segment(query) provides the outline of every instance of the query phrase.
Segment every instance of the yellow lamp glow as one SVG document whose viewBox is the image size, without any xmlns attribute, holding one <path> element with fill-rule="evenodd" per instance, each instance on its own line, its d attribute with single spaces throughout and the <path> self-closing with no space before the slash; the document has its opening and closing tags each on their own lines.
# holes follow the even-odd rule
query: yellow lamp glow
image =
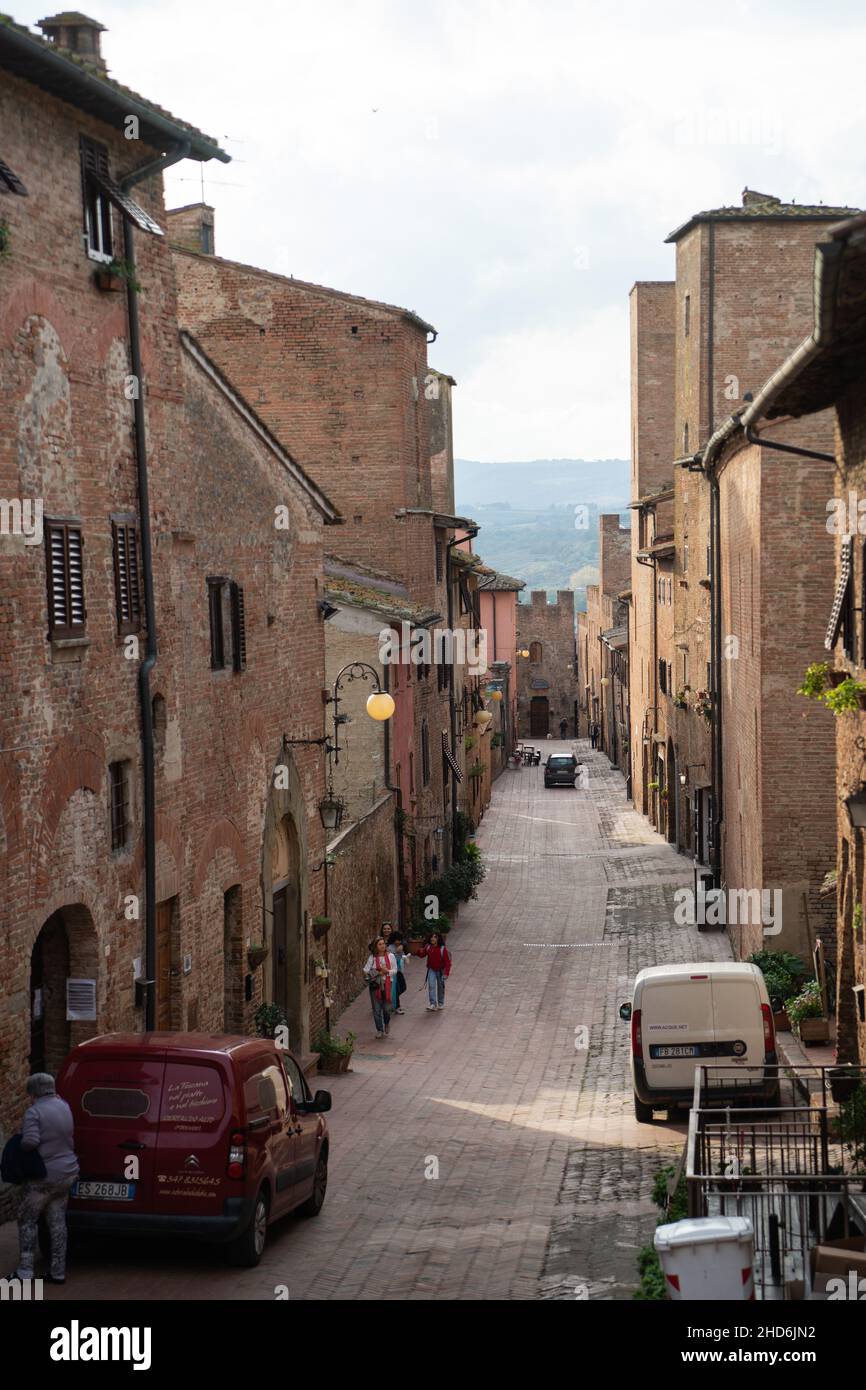
<svg viewBox="0 0 866 1390">
<path fill-rule="evenodd" d="M 502 692 L 499 690 L 494 690 L 490 692 L 490 697 L 493 701 L 499 703 L 502 699 Z"/>
<path fill-rule="evenodd" d="M 386 692 L 379 691 L 371 694 L 366 701 L 366 709 L 369 716 L 378 721 L 385 721 L 393 715 L 395 710 L 395 702 L 391 695 Z"/>
<path fill-rule="evenodd" d="M 492 720 L 492 715 L 489 711 L 481 710 L 475 715 L 475 723 L 482 728 L 485 728 Z"/>
<path fill-rule="evenodd" d="M 521 649 L 520 656 L 524 658 L 528 658 L 530 653 L 528 649 Z"/>
</svg>

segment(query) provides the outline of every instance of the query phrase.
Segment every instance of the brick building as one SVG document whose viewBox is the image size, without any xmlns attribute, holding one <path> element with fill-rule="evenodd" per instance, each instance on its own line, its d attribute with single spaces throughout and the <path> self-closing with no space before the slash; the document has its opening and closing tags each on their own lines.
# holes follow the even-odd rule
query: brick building
<svg viewBox="0 0 866 1390">
<path fill-rule="evenodd" d="M 560 721 L 565 719 L 569 738 L 577 734 L 577 670 L 574 595 L 573 590 L 558 590 L 555 602 L 548 602 L 547 591 L 532 591 L 529 602 L 519 602 L 517 608 L 517 648 L 528 651 L 528 657 L 519 659 L 517 687 L 518 734 L 525 739 L 546 739 L 547 735 L 558 738 Z"/>
<path fill-rule="evenodd" d="M 497 571 L 481 563 L 476 570 L 478 585 L 480 625 L 486 635 L 486 645 L 491 679 L 487 688 L 498 690 L 501 696 L 494 718 L 495 730 L 499 735 L 498 748 L 493 748 L 492 775 L 494 780 L 507 764 L 508 757 L 517 742 L 517 675 L 520 663 L 517 632 L 518 595 L 525 587 L 524 581 Z"/>
<path fill-rule="evenodd" d="M 584 727 L 588 735 L 592 723 L 599 727 L 598 747 L 607 752 L 612 763 L 621 768 L 628 779 L 630 746 L 628 715 L 628 607 L 626 597 L 630 580 L 630 530 L 621 527 L 618 513 L 599 516 L 599 584 L 587 586 L 587 611 L 582 631 L 583 651 L 578 653 L 576 672 L 578 688 L 583 687 Z"/>
<path fill-rule="evenodd" d="M 841 210 L 785 205 L 775 198 L 745 190 L 742 206 L 696 214 L 667 239 L 676 245 L 676 282 L 635 286 L 632 303 L 633 506 L 639 519 L 632 573 L 632 738 L 642 740 L 645 762 L 635 777 L 635 800 L 661 831 L 702 862 L 714 863 L 717 880 L 732 888 L 777 888 L 784 894 L 784 937 L 778 944 L 801 950 L 821 927 L 818 867 L 825 860 L 830 808 L 819 794 L 807 851 L 790 832 L 795 787 L 789 773 L 798 760 L 827 758 L 826 741 L 812 721 L 790 708 L 781 671 L 804 666 L 816 637 L 808 610 L 810 589 L 823 586 L 825 561 L 815 529 L 790 527 L 771 453 L 714 438 L 721 424 L 755 390 L 780 353 L 797 341 L 808 321 L 810 295 L 808 269 L 815 237 Z M 742 955 L 761 944 L 760 924 L 733 936 Z M 654 606 L 647 605 L 648 586 L 638 567 L 652 568 Z M 787 609 L 804 617 L 802 626 L 779 623 Z M 664 434 L 671 424 L 670 462 L 664 469 Z M 767 715 L 781 699 L 782 719 Z"/>
<path fill-rule="evenodd" d="M 862 239 L 866 216 L 861 214 L 834 226 L 814 248 L 814 267 L 808 281 L 815 289 L 812 331 L 768 378 L 738 422 L 738 431 L 758 432 L 768 456 L 773 445 L 785 444 L 787 452 L 775 452 L 777 500 L 798 499 L 798 533 L 815 533 L 822 560 L 811 582 L 803 578 L 810 612 L 799 596 L 784 595 L 785 613 L 793 611 L 798 625 L 808 617 L 812 646 L 797 670 L 784 665 L 783 720 L 808 717 L 821 757 L 803 757 L 796 780 L 800 793 L 798 848 L 805 856 L 813 804 L 835 811 L 831 864 L 836 870 L 836 1038 L 838 1061 L 866 1063 L 866 949 L 863 926 L 866 781 L 864 775 L 866 637 L 864 591 L 866 580 L 866 418 L 861 383 L 866 351 L 866 256 Z M 817 701 L 789 694 L 802 681 L 805 659 L 819 666 L 817 690 L 831 686 L 848 696 L 836 718 Z M 827 421 L 828 412 L 835 413 L 835 469 L 826 456 Z M 822 747 L 828 738 L 835 740 L 835 775 L 827 769 Z M 827 585 L 828 557 L 833 565 L 833 584 Z"/>
<path fill-rule="evenodd" d="M 302 1049 L 323 1017 L 310 993 L 309 922 L 324 907 L 322 878 L 311 871 L 325 850 L 318 805 L 325 785 L 322 748 L 323 723 L 324 652 L 321 585 L 323 526 L 340 520 L 337 509 L 193 336 L 178 331 L 172 258 L 167 245 L 160 167 L 180 158 L 227 158 L 212 140 L 111 80 L 98 57 L 99 26 L 83 20 L 70 34 L 43 22 L 51 43 L 0 19 L 0 113 L 5 255 L 0 295 L 0 495 L 40 506 L 41 534 L 4 526 L 0 544 L 0 1045 L 3 1059 L 3 1120 L 16 1116 L 28 1068 L 57 1066 L 69 1044 L 108 1028 L 250 1029 L 258 1002 L 271 997 L 287 1008 L 294 1043 Z M 263 968 L 254 968 L 246 952 L 263 941 L 270 952 Z M 138 140 L 125 138 L 131 113 L 138 122 Z"/>
</svg>

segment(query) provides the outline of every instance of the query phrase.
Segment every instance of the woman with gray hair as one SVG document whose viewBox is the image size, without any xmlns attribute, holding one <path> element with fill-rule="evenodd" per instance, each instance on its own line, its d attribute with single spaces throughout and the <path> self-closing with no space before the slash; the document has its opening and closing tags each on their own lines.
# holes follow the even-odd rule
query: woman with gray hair
<svg viewBox="0 0 866 1390">
<path fill-rule="evenodd" d="M 51 1252 L 48 1282 L 64 1284 L 67 1246 L 66 1210 L 70 1191 L 78 1175 L 79 1165 L 73 1146 L 74 1128 L 72 1111 L 66 1101 L 56 1095 L 54 1079 L 49 1073 L 34 1073 L 28 1080 L 26 1089 L 33 1102 L 24 1114 L 20 1149 L 25 1153 L 37 1152 L 45 1167 L 45 1178 L 25 1181 L 21 1186 L 18 1217 L 19 1235 L 19 1264 L 16 1274 L 20 1280 L 33 1280 L 39 1217 L 44 1217 L 48 1228 Z"/>
</svg>

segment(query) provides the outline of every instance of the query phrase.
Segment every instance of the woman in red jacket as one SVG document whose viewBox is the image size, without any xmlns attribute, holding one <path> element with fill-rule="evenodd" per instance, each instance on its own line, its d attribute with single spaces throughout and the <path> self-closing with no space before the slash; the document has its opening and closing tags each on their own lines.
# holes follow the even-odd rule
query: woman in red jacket
<svg viewBox="0 0 866 1390">
<path fill-rule="evenodd" d="M 451 958 L 444 941 L 438 932 L 433 932 L 421 953 L 427 960 L 428 1011 L 444 1010 L 445 980 L 451 971 Z"/>
</svg>

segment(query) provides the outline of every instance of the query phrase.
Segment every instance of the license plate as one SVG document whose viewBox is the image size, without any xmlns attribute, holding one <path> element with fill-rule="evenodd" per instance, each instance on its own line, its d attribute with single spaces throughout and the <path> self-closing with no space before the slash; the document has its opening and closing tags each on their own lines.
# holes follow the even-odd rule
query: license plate
<svg viewBox="0 0 866 1390">
<path fill-rule="evenodd" d="M 71 1197 L 87 1200 L 111 1200 L 115 1201 L 134 1200 L 136 1183 L 118 1182 L 88 1181 L 77 1181 L 71 1191 Z"/>
<path fill-rule="evenodd" d="M 696 1045 L 678 1045 L 674 1046 L 656 1046 L 651 1048 L 651 1055 L 657 1058 L 668 1058 L 693 1057 L 698 1055 L 698 1050 Z"/>
</svg>

